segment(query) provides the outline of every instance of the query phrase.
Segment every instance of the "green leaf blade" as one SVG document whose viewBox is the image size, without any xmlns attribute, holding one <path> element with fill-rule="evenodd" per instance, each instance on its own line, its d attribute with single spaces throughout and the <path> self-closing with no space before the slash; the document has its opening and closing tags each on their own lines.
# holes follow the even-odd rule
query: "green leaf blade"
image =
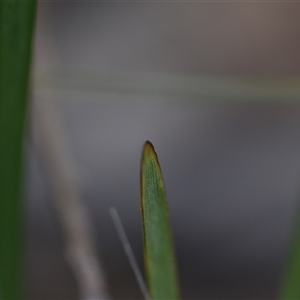
<svg viewBox="0 0 300 300">
<path fill-rule="evenodd" d="M 22 158 L 23 139 L 25 128 L 25 119 L 27 103 L 28 85 L 29 79 L 33 31 L 36 7 L 36 0 L 30 0 L 26 1 L 18 0 L 12 1 L 1 1 L 0 4 L 0 299 L 17 299 L 22 298 L 21 293 L 22 238 L 23 234 L 23 208 L 21 199 L 22 193 Z"/>
<path fill-rule="evenodd" d="M 145 265 L 149 291 L 152 299 L 179 299 L 179 287 L 176 262 L 168 210 L 167 200 L 164 182 L 161 170 L 156 153 L 153 146 L 150 142 L 146 142 L 143 153 L 141 167 L 141 202 L 143 222 L 144 246 Z"/>
<path fill-rule="evenodd" d="M 283 300 L 294 299 L 292 300 L 300 299 L 300 220 L 297 215 L 298 220 L 297 220 L 293 236 L 292 237 L 292 243 L 291 243 L 283 275 L 279 298 Z"/>
</svg>

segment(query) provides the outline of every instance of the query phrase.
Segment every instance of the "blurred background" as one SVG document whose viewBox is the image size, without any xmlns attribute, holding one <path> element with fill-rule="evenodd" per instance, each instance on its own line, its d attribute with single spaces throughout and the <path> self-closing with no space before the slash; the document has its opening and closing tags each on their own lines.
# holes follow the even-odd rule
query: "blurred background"
<svg viewBox="0 0 300 300">
<path fill-rule="evenodd" d="M 97 255 L 101 261 L 108 283 L 108 291 L 114 299 L 141 299 L 141 294 L 109 214 L 109 207 L 114 206 L 119 213 L 140 266 L 143 270 L 142 238 L 139 194 L 139 166 L 142 147 L 147 138 L 153 143 L 159 156 L 166 183 L 177 254 L 183 299 L 272 299 L 276 298 L 289 245 L 299 196 L 300 178 L 300 107 L 288 101 L 294 85 L 284 93 L 277 93 L 278 86 L 269 81 L 267 97 L 256 91 L 265 87 L 265 77 L 282 79 L 289 83 L 300 72 L 300 3 L 199 2 L 99 1 L 66 2 L 39 2 L 35 45 L 33 95 L 26 149 L 27 157 L 26 188 L 27 193 L 25 286 L 28 299 L 78 299 L 79 293 L 75 278 L 67 262 L 64 248 L 65 244 L 55 198 L 53 178 L 60 181 L 58 171 L 52 169 L 51 147 L 62 150 L 68 160 L 65 167 L 71 169 L 71 179 L 88 214 L 88 222 L 93 229 Z M 52 103 L 40 110 L 39 103 Z"/>
</svg>

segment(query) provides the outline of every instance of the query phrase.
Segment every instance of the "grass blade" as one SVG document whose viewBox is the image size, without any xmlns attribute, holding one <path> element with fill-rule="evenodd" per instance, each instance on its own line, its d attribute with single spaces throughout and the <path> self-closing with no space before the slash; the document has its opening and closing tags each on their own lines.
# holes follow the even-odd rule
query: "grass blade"
<svg viewBox="0 0 300 300">
<path fill-rule="evenodd" d="M 150 295 L 152 299 L 179 299 L 179 288 L 177 271 L 169 217 L 166 194 L 164 183 L 161 170 L 155 150 L 150 142 L 146 142 L 144 147 L 141 165 L 141 201 L 144 242 L 144 251 L 146 274 Z"/>
<path fill-rule="evenodd" d="M 300 219 L 298 219 L 297 222 L 293 238 L 291 247 L 288 258 L 283 280 L 280 293 L 280 299 L 284 300 L 291 299 L 300 299 L 300 242 Z"/>
<path fill-rule="evenodd" d="M 5 299 L 16 299 L 21 298 L 21 268 L 22 222 L 22 207 L 20 199 L 21 193 L 22 165 L 22 146 L 25 123 L 26 101 L 28 91 L 29 71 L 32 43 L 32 36 L 36 4 L 35 0 L 22 1 L 20 0 L 2 1 L 0 3 L 0 298 Z"/>
</svg>

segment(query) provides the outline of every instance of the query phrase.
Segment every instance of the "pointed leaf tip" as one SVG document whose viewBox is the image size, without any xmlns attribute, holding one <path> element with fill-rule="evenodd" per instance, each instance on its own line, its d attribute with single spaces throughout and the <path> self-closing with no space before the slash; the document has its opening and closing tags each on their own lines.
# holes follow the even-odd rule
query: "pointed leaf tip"
<svg viewBox="0 0 300 300">
<path fill-rule="evenodd" d="M 152 156 L 156 157 L 157 161 L 157 155 L 153 145 L 150 141 L 147 140 L 144 145 L 143 152 L 143 161 L 146 157 L 146 156 L 148 157 L 152 155 Z"/>
<path fill-rule="evenodd" d="M 141 203 L 143 223 L 144 249 L 144 254 L 146 275 L 150 294 L 153 300 L 162 299 L 179 299 L 179 289 L 173 242 L 165 187 L 162 174 L 157 155 L 153 146 L 148 140 L 144 146 L 141 165 Z"/>
</svg>

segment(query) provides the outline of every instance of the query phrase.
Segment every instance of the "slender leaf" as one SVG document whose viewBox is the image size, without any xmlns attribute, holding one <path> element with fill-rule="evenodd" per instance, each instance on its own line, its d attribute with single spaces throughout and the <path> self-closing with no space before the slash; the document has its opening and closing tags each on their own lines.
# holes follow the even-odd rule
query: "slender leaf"
<svg viewBox="0 0 300 300">
<path fill-rule="evenodd" d="M 155 150 L 150 142 L 146 142 L 144 147 L 141 165 L 141 202 L 143 223 L 144 245 L 144 251 L 146 274 L 150 296 L 154 299 L 179 299 L 179 290 L 177 270 L 171 231 L 165 187 L 161 170 Z"/>
<path fill-rule="evenodd" d="M 36 4 L 36 0 L 11 0 L 13 1 L 0 1 L 0 297 L 3 299 L 16 299 L 21 298 L 21 278 L 22 224 L 22 206 L 20 198 L 21 194 L 22 164 L 22 144 L 25 124 L 26 102 L 28 90 L 29 69 L 30 63 L 32 43 L 32 36 Z"/>
<path fill-rule="evenodd" d="M 284 300 L 291 299 L 295 300 L 300 298 L 300 220 L 298 215 L 298 223 L 296 226 L 290 250 L 288 254 L 287 263 L 284 272 L 284 276 L 282 284 L 281 289 L 280 299 Z"/>
</svg>

